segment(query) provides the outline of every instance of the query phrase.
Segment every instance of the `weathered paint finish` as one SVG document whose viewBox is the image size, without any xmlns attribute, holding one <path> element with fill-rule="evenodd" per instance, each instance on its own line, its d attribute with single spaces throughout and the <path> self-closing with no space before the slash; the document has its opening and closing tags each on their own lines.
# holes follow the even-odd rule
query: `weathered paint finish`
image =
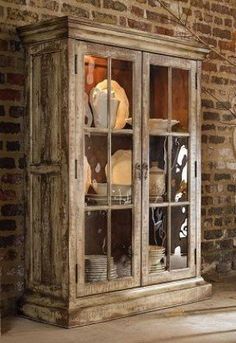
<svg viewBox="0 0 236 343">
<path fill-rule="evenodd" d="M 142 267 L 140 252 L 147 242 L 147 234 L 148 226 L 145 220 L 147 199 L 146 190 L 147 184 L 134 176 L 135 183 L 133 244 L 135 248 L 133 263 L 134 276 L 129 278 L 111 281 L 105 284 L 85 285 L 83 276 L 84 260 L 83 254 L 84 244 L 83 219 L 84 206 L 81 194 L 83 189 L 83 167 L 76 170 L 79 177 L 75 178 L 75 160 L 83 161 L 83 110 L 83 54 L 99 52 L 104 56 L 133 61 L 134 65 L 133 73 L 135 117 L 134 133 L 134 164 L 146 161 L 148 154 L 148 147 L 145 138 L 141 147 L 141 133 L 142 127 L 144 138 L 147 127 L 148 73 L 147 56 L 172 65 L 192 69 L 191 79 L 193 83 L 196 65 L 199 79 L 201 70 L 201 64 L 194 59 L 201 60 L 207 51 L 197 44 L 176 39 L 141 33 L 135 30 L 119 29 L 109 26 L 85 22 L 66 17 L 54 19 L 49 22 L 27 26 L 19 30 L 26 47 L 27 81 L 26 88 L 28 113 L 25 130 L 26 152 L 28 159 L 26 182 L 27 207 L 26 226 L 26 289 L 21 308 L 23 314 L 32 318 L 65 327 L 87 324 L 151 310 L 200 300 L 210 296 L 211 286 L 205 283 L 200 276 L 200 238 L 199 219 L 196 219 L 196 236 L 192 235 L 190 247 L 190 268 L 186 271 L 167 273 L 161 277 L 147 278 L 147 259 L 144 251 Z M 200 150 L 194 146 L 199 136 L 200 93 L 198 88 L 190 100 L 192 114 L 197 117 L 192 119 L 193 129 L 197 131 L 193 144 L 194 155 L 200 161 Z M 198 215 L 200 207 L 200 181 L 199 176 L 195 199 L 191 199 L 196 205 Z M 193 248 L 197 246 L 197 266 L 193 264 Z M 150 52 L 144 56 L 143 73 L 141 63 L 143 51 Z M 77 75 L 75 71 L 75 55 L 77 55 Z M 156 54 L 169 55 L 168 59 Z M 76 285 L 76 267 L 78 274 L 78 282 Z M 143 194 L 141 197 L 141 184 L 143 184 Z M 142 78 L 144 87 L 142 95 Z M 141 125 L 141 115 L 144 121 Z"/>
<path fill-rule="evenodd" d="M 27 223 L 26 246 L 26 257 L 27 289 L 33 290 L 36 288 L 49 294 L 68 298 L 68 283 L 64 281 L 68 276 L 67 264 L 68 260 L 68 160 L 68 113 L 67 86 L 68 82 L 67 59 L 67 44 L 65 40 L 60 42 L 44 43 L 27 48 L 28 70 L 28 120 L 25 128 L 26 138 L 26 143 L 25 147 L 28 158 L 27 171 Z"/>
</svg>

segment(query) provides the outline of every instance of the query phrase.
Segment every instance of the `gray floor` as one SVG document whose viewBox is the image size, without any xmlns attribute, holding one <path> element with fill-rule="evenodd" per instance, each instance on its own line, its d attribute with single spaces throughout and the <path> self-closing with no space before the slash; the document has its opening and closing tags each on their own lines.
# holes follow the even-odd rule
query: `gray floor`
<svg viewBox="0 0 236 343">
<path fill-rule="evenodd" d="M 213 298 L 199 303 L 182 306 L 162 311 L 156 311 L 131 317 L 69 330 L 59 328 L 35 322 L 21 318 L 9 318 L 4 322 L 5 334 L 0 338 L 1 342 L 12 343 L 132 343 L 151 343 L 172 342 L 176 343 L 183 342 L 188 342 L 192 343 L 199 342 L 203 343 L 208 342 L 212 343 L 223 342 L 227 343 L 236 342 L 236 275 L 230 277 L 219 279 L 213 278 Z"/>
</svg>

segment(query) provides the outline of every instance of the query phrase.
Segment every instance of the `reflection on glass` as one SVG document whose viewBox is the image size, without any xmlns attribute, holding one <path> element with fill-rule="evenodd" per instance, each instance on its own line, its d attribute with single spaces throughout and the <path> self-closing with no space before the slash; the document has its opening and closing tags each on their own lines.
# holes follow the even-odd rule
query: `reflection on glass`
<svg viewBox="0 0 236 343">
<path fill-rule="evenodd" d="M 167 269 L 166 265 L 167 247 L 167 208 L 163 207 L 158 208 L 150 208 L 149 211 L 149 273 L 155 273 L 163 271 Z"/>
<path fill-rule="evenodd" d="M 107 211 L 89 211 L 85 213 L 85 281 L 88 282 L 107 281 Z"/>
<path fill-rule="evenodd" d="M 112 204 L 132 204 L 132 166 L 133 152 L 132 154 L 133 146 L 133 135 L 118 135 L 114 134 L 112 136 L 111 153 L 112 151 L 111 162 L 111 200 Z"/>
<path fill-rule="evenodd" d="M 180 269 L 188 267 L 188 261 L 187 257 L 188 253 L 188 206 L 179 206 L 177 207 L 172 207 L 171 212 L 171 248 L 170 265 L 170 269 Z"/>
<path fill-rule="evenodd" d="M 114 59 L 112 59 L 111 74 L 111 91 L 112 89 L 111 98 L 111 106 L 113 101 L 118 101 L 118 107 L 116 112 L 111 115 L 112 119 L 115 114 L 115 125 L 111 127 L 113 127 L 116 129 L 129 128 L 129 130 L 132 125 L 133 105 L 133 62 Z"/>
<path fill-rule="evenodd" d="M 176 120 L 177 124 L 172 127 L 172 131 L 183 132 L 188 132 L 188 122 L 189 100 L 189 89 L 188 91 L 189 83 L 189 74 L 188 70 L 178 69 L 172 69 L 172 120 Z"/>
<path fill-rule="evenodd" d="M 85 124 L 87 127 L 108 128 L 108 96 L 106 84 L 107 76 L 107 59 L 99 57 L 87 55 L 84 57 L 85 69 L 85 90 L 84 94 L 85 108 Z"/>
<path fill-rule="evenodd" d="M 120 278 L 130 276 L 132 275 L 132 209 L 127 209 L 125 210 L 113 210 L 111 213 L 111 255 L 114 259 L 115 266 L 111 261 L 110 271 L 112 277 Z"/>
<path fill-rule="evenodd" d="M 84 171 L 85 175 L 84 176 L 86 185 L 85 188 L 86 192 L 85 199 L 87 205 L 105 205 L 108 203 L 107 190 L 107 179 L 105 169 L 106 164 L 107 166 L 107 136 L 105 135 L 90 134 L 85 136 L 85 158 L 84 165 L 85 163 Z"/>
<path fill-rule="evenodd" d="M 149 201 L 153 203 L 156 202 L 160 202 L 167 201 L 167 170 L 167 166 L 168 160 L 167 156 L 168 144 L 168 137 L 160 136 L 150 136 L 150 158 L 149 181 Z"/>
<path fill-rule="evenodd" d="M 187 201 L 188 199 L 188 138 L 173 137 L 172 149 L 172 157 L 171 176 L 172 174 L 171 187 L 172 201 L 176 202 Z"/>
</svg>

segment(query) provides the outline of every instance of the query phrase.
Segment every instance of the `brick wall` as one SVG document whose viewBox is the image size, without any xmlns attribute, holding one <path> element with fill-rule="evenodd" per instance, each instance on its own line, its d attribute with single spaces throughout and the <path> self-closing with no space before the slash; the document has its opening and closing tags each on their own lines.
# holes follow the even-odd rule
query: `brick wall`
<svg viewBox="0 0 236 343">
<path fill-rule="evenodd" d="M 0 233 L 0 259 L 3 263 L 2 278 L 2 295 L 5 309 L 15 305 L 15 299 L 21 294 L 23 287 L 23 248 L 24 220 L 23 179 L 24 163 L 22 133 L 24 114 L 24 86 L 23 66 L 24 62 L 23 51 L 18 38 L 15 33 L 15 27 L 47 19 L 56 16 L 71 15 L 87 18 L 91 20 L 124 26 L 166 35 L 181 35 L 184 31 L 155 0 L 63 0 L 0 0 L 0 153 L 0 204 L 1 210 Z M 234 250 L 233 244 L 236 237 L 235 212 L 235 191 L 236 163 L 232 143 L 232 128 L 228 126 L 233 117 L 225 107 L 230 107 L 232 98 L 236 92 L 235 88 L 236 80 L 236 68 L 223 60 L 212 52 L 204 63 L 203 68 L 203 85 L 216 99 L 203 92 L 202 97 L 203 112 L 202 135 L 203 158 L 202 167 L 202 231 L 203 265 L 203 271 L 213 270 L 217 267 L 218 271 L 232 268 Z M 235 51 L 236 33 L 236 5 L 235 0 L 165 0 L 165 4 L 169 6 L 172 11 L 183 13 L 182 19 L 188 14 L 188 24 L 198 35 L 226 56 L 232 61 L 236 63 Z"/>
</svg>

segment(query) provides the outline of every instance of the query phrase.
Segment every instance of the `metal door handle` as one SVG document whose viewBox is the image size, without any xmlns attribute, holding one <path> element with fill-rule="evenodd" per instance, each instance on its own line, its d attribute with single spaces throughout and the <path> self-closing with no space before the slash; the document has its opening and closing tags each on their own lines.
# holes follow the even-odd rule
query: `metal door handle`
<svg viewBox="0 0 236 343">
<path fill-rule="evenodd" d="M 140 163 L 136 163 L 135 166 L 135 175 L 136 179 L 141 180 L 142 173 L 141 164 Z"/>
<path fill-rule="evenodd" d="M 148 176 L 148 165 L 145 161 L 142 165 L 142 172 L 144 180 L 146 180 Z"/>
</svg>

